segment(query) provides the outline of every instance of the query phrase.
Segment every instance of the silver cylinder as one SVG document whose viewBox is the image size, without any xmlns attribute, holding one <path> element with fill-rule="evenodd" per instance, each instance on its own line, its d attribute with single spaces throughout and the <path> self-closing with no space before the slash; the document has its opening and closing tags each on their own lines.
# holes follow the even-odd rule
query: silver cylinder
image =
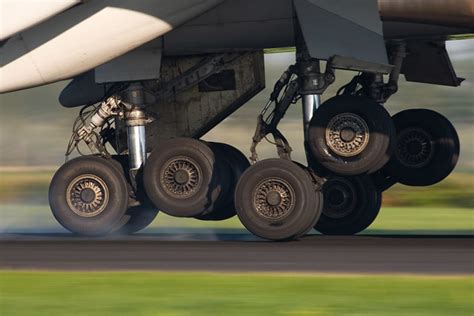
<svg viewBox="0 0 474 316">
<path fill-rule="evenodd" d="M 319 107 L 321 103 L 320 96 L 321 95 L 313 94 L 309 94 L 307 95 L 303 95 L 302 101 L 303 109 L 303 116 L 304 132 L 305 140 L 308 140 L 308 134 L 310 123 L 313 117 L 315 112 Z"/>
<path fill-rule="evenodd" d="M 141 168 L 145 164 L 147 156 L 146 143 L 146 133 L 145 126 L 127 126 L 128 140 L 129 157 L 130 165 L 130 170 L 137 170 Z"/>
</svg>

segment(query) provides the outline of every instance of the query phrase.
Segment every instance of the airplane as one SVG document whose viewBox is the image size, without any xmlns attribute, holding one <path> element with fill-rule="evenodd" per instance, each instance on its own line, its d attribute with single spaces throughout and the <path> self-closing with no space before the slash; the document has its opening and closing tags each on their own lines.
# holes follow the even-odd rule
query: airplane
<svg viewBox="0 0 474 316">
<path fill-rule="evenodd" d="M 80 154 L 59 168 L 51 181 L 49 199 L 52 212 L 59 223 L 72 233 L 88 236 L 100 236 L 117 233 L 132 234 L 146 228 L 161 211 L 169 215 L 208 221 L 220 221 L 236 216 L 250 232 L 264 239 L 277 241 L 298 239 L 312 229 L 328 235 L 354 235 L 364 230 L 377 218 L 382 202 L 382 193 L 396 183 L 412 186 L 428 186 L 444 180 L 455 168 L 460 150 L 459 138 L 454 127 L 447 118 L 429 109 L 410 109 L 390 116 L 384 104 L 397 92 L 400 75 L 404 75 L 407 81 L 456 87 L 464 80 L 457 77 L 445 46 L 446 41 L 461 38 L 471 38 L 474 32 L 474 0 L 238 0 L 55 0 L 22 1 L 2 0 L 0 39 L 0 92 L 5 93 L 71 79 L 58 98 L 63 107 L 80 108 L 66 155 Z M 204 142 L 200 138 L 265 88 L 264 53 L 294 50 L 297 59 L 281 76 L 258 117 L 249 158 L 230 144 Z M 303 134 L 307 165 L 292 162 L 290 144 L 277 127 L 289 108 L 302 103 Z M 354 78 L 339 89 L 338 94 L 322 104 L 321 96 L 335 81 L 337 70 L 354 71 Z M 257 147 L 264 139 L 274 143 L 278 158 L 259 161 Z"/>
</svg>

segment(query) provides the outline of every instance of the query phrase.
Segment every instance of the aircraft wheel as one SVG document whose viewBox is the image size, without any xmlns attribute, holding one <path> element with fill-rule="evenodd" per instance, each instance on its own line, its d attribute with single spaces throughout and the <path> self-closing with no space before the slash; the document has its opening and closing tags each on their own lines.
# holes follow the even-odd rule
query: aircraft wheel
<svg viewBox="0 0 474 316">
<path fill-rule="evenodd" d="M 248 169 L 242 176 L 237 186 L 235 200 L 237 215 L 244 226 L 253 234 L 265 239 L 278 241 L 295 239 L 302 236 L 312 228 L 321 214 L 319 195 L 315 193 L 315 187 L 309 175 L 297 165 L 289 161 L 280 159 L 270 159 L 259 162 Z"/>
<path fill-rule="evenodd" d="M 216 156 L 206 143 L 191 138 L 177 138 L 166 141 L 153 151 L 148 160 L 144 172 L 144 184 L 147 195 L 156 207 L 169 215 L 179 217 L 194 217 L 208 213 L 212 210 L 221 207 L 226 199 L 229 186 L 229 181 L 224 180 L 228 172 L 224 163 L 218 160 Z"/>
<path fill-rule="evenodd" d="M 49 200 L 51 209 L 54 216 L 62 226 L 74 233 L 89 236 L 100 236 L 105 235 L 111 231 L 123 217 L 127 209 L 128 197 L 127 184 L 123 175 L 108 160 L 95 156 L 75 158 L 63 165 L 56 173 L 51 182 L 49 190 Z"/>
<path fill-rule="evenodd" d="M 236 148 L 230 145 L 222 143 L 209 143 L 210 148 L 214 151 L 219 158 L 226 161 L 231 171 L 231 185 L 227 197 L 227 201 L 224 206 L 207 214 L 198 216 L 195 218 L 206 221 L 221 221 L 229 219 L 233 217 L 237 214 L 235 209 L 234 198 L 235 190 L 238 182 L 243 173 L 251 166 L 245 155 Z"/>
<path fill-rule="evenodd" d="M 399 182 L 406 185 L 415 186 L 427 186 L 435 184 L 446 178 L 454 169 L 458 161 L 460 150 L 460 142 L 456 131 L 454 127 L 447 118 L 436 112 L 424 109 L 413 109 L 400 112 L 393 117 L 396 126 L 397 134 L 396 150 L 394 155 L 387 167 L 389 173 Z"/>
<path fill-rule="evenodd" d="M 333 98 L 324 103 L 316 112 L 309 129 L 309 149 L 314 158 L 327 169 L 339 175 L 349 175 L 372 174 L 382 168 L 389 160 L 392 154 L 395 136 L 395 127 L 389 114 L 383 106 L 370 99 L 361 97 L 342 95 Z"/>
<path fill-rule="evenodd" d="M 376 218 L 381 207 L 382 199 L 382 195 L 376 188 L 372 181 L 367 176 L 359 177 L 344 178 L 335 176 L 327 180 L 323 187 L 324 205 L 322 214 L 315 226 L 316 230 L 325 235 L 354 235 L 364 230 L 371 225 Z"/>
<path fill-rule="evenodd" d="M 138 232 L 144 229 L 150 225 L 158 215 L 159 211 L 148 199 L 140 181 L 138 181 L 138 192 L 135 193 L 130 183 L 130 179 L 128 171 L 129 169 L 129 160 L 127 155 L 114 155 L 110 161 L 114 167 L 115 166 L 118 171 L 124 174 L 127 180 L 127 185 L 129 196 L 127 212 L 113 231 L 112 233 L 120 235 L 130 235 Z"/>
</svg>

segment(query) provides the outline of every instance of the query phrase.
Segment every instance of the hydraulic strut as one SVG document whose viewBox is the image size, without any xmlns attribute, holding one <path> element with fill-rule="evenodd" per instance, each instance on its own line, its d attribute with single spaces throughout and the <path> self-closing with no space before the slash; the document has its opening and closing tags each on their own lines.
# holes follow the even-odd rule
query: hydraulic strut
<svg viewBox="0 0 474 316">
<path fill-rule="evenodd" d="M 141 84 L 134 84 L 127 89 L 125 93 L 124 101 L 127 106 L 127 109 L 125 113 L 125 119 L 127 130 L 127 138 L 129 157 L 129 166 L 131 172 L 135 172 L 144 166 L 147 158 L 146 135 L 146 126 L 150 121 L 144 109 L 146 108 L 145 92 Z"/>
<path fill-rule="evenodd" d="M 103 140 L 103 135 L 107 129 L 106 126 L 110 129 L 110 119 L 121 116 L 122 106 L 120 98 L 117 96 L 111 96 L 98 105 L 88 105 L 81 109 L 80 113 L 74 124 L 73 131 L 66 153 L 66 160 L 75 149 L 81 154 L 79 147 L 80 142 L 85 143 L 93 154 L 98 154 L 109 158 L 110 156 Z"/>
<path fill-rule="evenodd" d="M 127 137 L 129 160 L 129 167 L 132 179 L 134 178 L 138 170 L 144 166 L 147 157 L 146 136 L 145 126 L 152 121 L 145 111 L 146 105 L 146 93 L 142 84 L 137 83 L 131 85 L 119 95 L 119 94 L 114 95 L 97 105 L 88 105 L 82 109 L 74 125 L 73 134 L 66 153 L 67 158 L 75 148 L 81 153 L 78 145 L 83 141 L 93 154 L 98 154 L 108 158 L 112 156 L 107 152 L 106 142 L 110 140 L 109 134 L 115 134 L 113 122 L 117 119 L 125 122 L 127 133 Z"/>
<path fill-rule="evenodd" d="M 276 128 L 285 115 L 291 104 L 294 103 L 298 93 L 299 85 L 297 80 L 292 80 L 295 73 L 296 68 L 292 65 L 285 71 L 275 85 L 273 90 L 267 103 L 258 117 L 256 130 L 252 140 L 250 160 L 255 164 L 258 160 L 258 155 L 256 151 L 257 146 L 268 134 L 272 134 L 279 154 L 280 158 L 291 160 L 291 154 L 292 150 L 288 142 L 281 132 Z M 267 115 L 269 109 L 272 104 L 276 104 L 273 111 Z M 279 99 L 280 95 L 284 89 L 283 96 Z"/>
<path fill-rule="evenodd" d="M 327 61 L 325 73 L 320 73 L 320 60 L 311 58 L 306 50 L 302 51 L 298 50 L 297 57 L 297 63 L 289 67 L 282 75 L 276 83 L 268 101 L 257 119 L 257 125 L 255 133 L 252 140 L 250 160 L 254 163 L 259 159 L 256 150 L 257 145 L 270 134 L 272 134 L 280 158 L 290 160 L 292 150 L 287 140 L 284 136 L 278 129 L 278 125 L 285 115 L 290 105 L 296 103 L 301 97 L 303 105 L 303 117 L 305 141 L 307 141 L 308 135 L 309 125 L 314 114 L 320 103 L 320 96 L 335 79 L 332 60 Z M 272 104 L 276 107 L 267 115 Z"/>
</svg>

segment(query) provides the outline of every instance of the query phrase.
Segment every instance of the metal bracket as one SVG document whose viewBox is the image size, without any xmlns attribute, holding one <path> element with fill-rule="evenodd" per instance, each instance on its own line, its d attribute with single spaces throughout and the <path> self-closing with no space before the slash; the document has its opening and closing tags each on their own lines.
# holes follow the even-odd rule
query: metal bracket
<svg viewBox="0 0 474 316">
<path fill-rule="evenodd" d="M 365 72 L 362 74 L 357 76 L 347 85 L 343 89 L 345 94 L 358 94 L 360 93 L 382 104 L 387 102 L 391 96 L 398 92 L 399 87 L 398 84 L 400 75 L 404 60 L 407 55 L 406 50 L 406 43 L 402 41 L 397 41 L 388 45 L 391 47 L 390 51 L 392 67 L 389 76 L 388 82 L 385 84 L 383 76 L 381 73 L 373 73 Z M 360 91 L 356 91 L 357 87 L 359 84 L 363 87 Z"/>
</svg>

